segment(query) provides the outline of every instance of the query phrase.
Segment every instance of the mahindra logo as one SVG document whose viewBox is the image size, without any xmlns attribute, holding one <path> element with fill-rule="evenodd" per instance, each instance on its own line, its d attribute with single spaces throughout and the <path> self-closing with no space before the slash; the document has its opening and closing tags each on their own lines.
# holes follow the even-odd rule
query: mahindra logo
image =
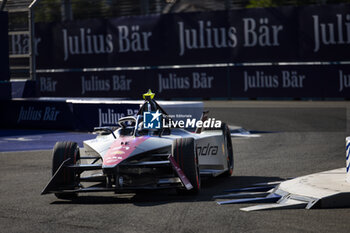
<svg viewBox="0 0 350 233">
<path fill-rule="evenodd" d="M 200 156 L 217 155 L 218 151 L 218 146 L 214 145 L 214 146 L 209 143 L 207 145 L 203 146 L 197 145 L 196 148 L 197 155 Z"/>
</svg>

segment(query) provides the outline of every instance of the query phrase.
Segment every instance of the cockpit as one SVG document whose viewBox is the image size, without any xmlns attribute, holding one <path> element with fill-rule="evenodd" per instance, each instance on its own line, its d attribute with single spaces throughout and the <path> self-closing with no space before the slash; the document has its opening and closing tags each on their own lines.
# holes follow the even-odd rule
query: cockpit
<svg viewBox="0 0 350 233">
<path fill-rule="evenodd" d="M 161 125 L 161 119 L 169 119 L 168 115 L 161 106 L 159 106 L 157 102 L 153 99 L 154 93 L 153 94 L 150 89 L 147 93 L 143 94 L 143 97 L 145 101 L 140 108 L 136 116 L 130 116 L 124 117 L 119 119 L 118 124 L 120 127 L 119 134 L 125 136 L 145 136 L 143 135 L 156 136 L 168 135 L 172 132 L 170 128 L 163 128 Z M 160 125 L 154 125 L 158 123 Z"/>
</svg>

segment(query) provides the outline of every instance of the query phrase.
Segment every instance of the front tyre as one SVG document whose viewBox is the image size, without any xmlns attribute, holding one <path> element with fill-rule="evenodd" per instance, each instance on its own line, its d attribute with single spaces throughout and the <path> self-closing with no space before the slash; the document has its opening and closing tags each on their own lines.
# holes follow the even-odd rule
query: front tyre
<svg viewBox="0 0 350 233">
<path fill-rule="evenodd" d="M 230 177 L 233 173 L 234 165 L 234 160 L 233 149 L 232 145 L 231 134 L 229 128 L 226 123 L 223 123 L 222 127 L 224 138 L 225 147 L 226 151 L 225 151 L 227 162 L 228 170 L 223 174 Z"/>
<path fill-rule="evenodd" d="M 200 178 L 198 156 L 195 150 L 194 142 L 194 138 L 179 138 L 174 141 L 173 146 L 173 155 L 175 160 L 184 173 L 191 183 L 193 187 L 191 190 L 188 190 L 183 188 L 177 189 L 179 194 L 198 194 L 200 187 L 200 182 L 201 184 Z"/>
<path fill-rule="evenodd" d="M 80 163 L 80 154 L 78 144 L 75 142 L 57 142 L 54 147 L 53 151 L 52 168 L 52 175 L 54 175 L 61 165 L 65 160 L 70 159 L 65 165 L 74 165 Z M 66 189 L 73 189 L 77 186 L 78 174 L 75 173 L 73 169 L 63 168 L 62 173 L 57 175 L 57 179 L 55 181 L 55 186 L 59 188 Z M 77 193 L 55 193 L 55 197 L 62 199 L 71 199 L 77 197 Z"/>
</svg>

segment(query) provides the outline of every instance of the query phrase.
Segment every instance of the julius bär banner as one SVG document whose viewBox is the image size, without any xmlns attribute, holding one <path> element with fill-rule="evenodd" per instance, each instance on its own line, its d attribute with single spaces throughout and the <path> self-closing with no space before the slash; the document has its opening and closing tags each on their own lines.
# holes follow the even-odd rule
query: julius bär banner
<svg viewBox="0 0 350 233">
<path fill-rule="evenodd" d="M 269 8 L 261 9 L 245 9 L 229 11 L 188 13 L 127 17 L 108 19 L 92 19 L 62 23 L 36 24 L 37 67 L 40 71 L 37 76 L 39 92 L 41 96 L 125 97 L 139 99 L 139 94 L 150 88 L 157 92 L 158 96 L 163 99 L 182 98 L 232 98 L 289 97 L 293 98 L 314 97 L 318 98 L 331 97 L 350 98 L 350 69 L 348 65 L 301 65 L 239 66 L 239 63 L 290 62 L 309 62 L 322 61 L 329 62 L 348 61 L 350 52 L 350 4 L 337 5 Z M 71 69 L 64 72 L 49 72 L 44 69 Z M 174 65 L 186 65 L 188 68 L 170 68 Z M 87 72 L 83 72 L 83 68 L 96 68 Z M 109 71 L 97 70 L 105 67 Z M 212 67 L 206 64 L 220 64 Z M 120 69 L 114 67 L 128 67 Z"/>
<path fill-rule="evenodd" d="M 299 51 L 301 60 L 314 61 L 349 61 L 349 56 L 347 55 L 350 51 L 350 5 L 338 4 L 340 5 L 310 6 L 303 7 L 299 9 L 298 26 L 299 28 L 298 33 Z"/>
<path fill-rule="evenodd" d="M 41 96 L 65 96 L 116 97 L 125 97 L 139 99 L 139 94 L 151 89 L 157 93 L 158 98 L 166 99 L 183 98 L 231 98 L 288 97 L 292 98 L 315 97 L 319 98 L 328 97 L 350 98 L 350 65 L 289 65 L 287 66 L 243 66 L 188 68 L 180 69 L 158 69 L 123 71 L 85 72 L 43 73 L 38 74 L 38 88 Z"/>
<path fill-rule="evenodd" d="M 202 98 L 223 97 L 227 97 L 229 92 L 229 87 L 227 77 L 227 68 L 199 68 L 197 69 L 159 69 L 116 71 L 94 72 L 75 72 L 53 73 L 39 73 L 37 77 L 40 96 L 65 96 L 78 97 L 82 96 L 91 97 L 126 97 L 135 99 L 139 99 L 140 94 L 149 89 L 156 91 L 158 97 L 165 99 L 176 98 L 187 98 L 198 97 Z"/>
<path fill-rule="evenodd" d="M 231 67 L 230 70 L 231 83 L 230 88 L 231 88 L 230 97 L 245 97 L 249 98 L 270 97 L 286 97 L 299 98 L 308 97 L 325 98 L 329 97 L 350 98 L 350 65 L 300 65 L 292 66 L 288 66 L 261 66 Z"/>
<path fill-rule="evenodd" d="M 187 13 L 126 17 L 107 19 L 92 19 L 62 23 L 36 24 L 37 62 L 37 68 L 41 69 L 52 68 L 84 68 L 134 66 L 150 66 L 184 64 L 236 63 L 245 62 L 280 62 L 321 61 L 344 61 L 349 59 L 350 49 L 350 4 L 338 5 L 249 9 L 226 11 Z"/>
<path fill-rule="evenodd" d="M 98 126 L 107 126 L 116 125 L 119 118 L 136 114 L 139 108 L 139 103 L 120 103 L 108 104 L 102 103 L 98 104 L 94 103 L 67 103 L 66 100 L 59 100 L 43 101 L 32 99 L 18 99 L 16 100 L 0 100 L 0 110 L 3 112 L 7 111 L 8 114 L 4 114 L 0 115 L 0 126 L 4 128 L 37 128 L 44 129 L 87 130 L 91 131 Z"/>
</svg>

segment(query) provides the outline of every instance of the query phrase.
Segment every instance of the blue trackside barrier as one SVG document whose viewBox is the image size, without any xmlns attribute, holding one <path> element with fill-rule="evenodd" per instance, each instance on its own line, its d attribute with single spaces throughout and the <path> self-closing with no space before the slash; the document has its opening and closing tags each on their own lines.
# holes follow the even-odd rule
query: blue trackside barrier
<svg viewBox="0 0 350 233">
<path fill-rule="evenodd" d="M 1 113 L 6 113 L 0 115 L 0 127 L 5 128 L 21 128 L 44 129 L 72 130 L 83 131 L 92 131 L 94 127 L 107 126 L 116 126 L 118 118 L 136 114 L 142 101 L 133 101 L 113 99 L 71 98 L 29 98 L 25 99 L 17 98 L 18 99 L 6 100 L 0 100 L 0 109 Z M 199 119 L 203 109 L 203 102 L 160 101 L 158 101 L 168 113 L 174 115 L 179 114 Z"/>
</svg>

